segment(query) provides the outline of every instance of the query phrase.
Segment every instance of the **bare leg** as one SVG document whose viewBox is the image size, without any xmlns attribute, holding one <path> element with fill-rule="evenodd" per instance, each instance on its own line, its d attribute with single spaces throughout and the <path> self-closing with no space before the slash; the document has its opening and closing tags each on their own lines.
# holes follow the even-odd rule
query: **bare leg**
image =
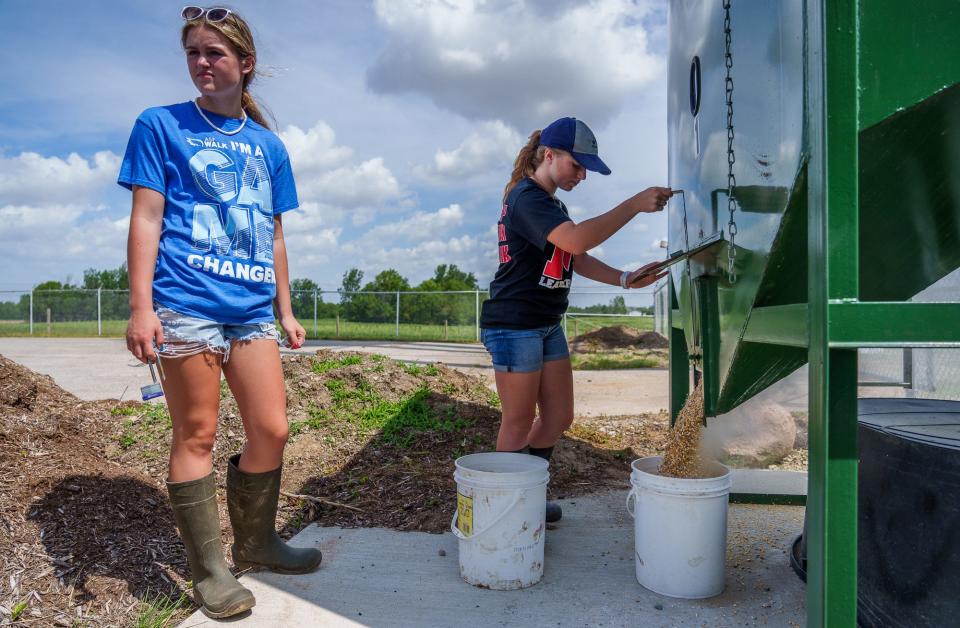
<svg viewBox="0 0 960 628">
<path fill-rule="evenodd" d="M 501 400 L 502 416 L 497 442 L 497 451 L 513 451 L 521 449 L 528 444 L 527 439 L 535 416 L 538 391 L 540 387 L 541 371 L 522 373 L 495 371 L 496 387 Z"/>
<path fill-rule="evenodd" d="M 173 426 L 169 470 L 169 482 L 182 482 L 199 479 L 208 475 L 212 469 L 212 459 L 211 452 L 215 441 L 219 404 L 219 383 L 221 371 L 221 356 L 211 353 L 201 353 L 185 357 L 173 358 L 161 358 L 164 375 L 164 391 Z"/>
<path fill-rule="evenodd" d="M 558 360 L 544 362 L 538 393 L 538 402 L 541 418 L 533 424 L 528 436 L 528 443 L 531 447 L 540 448 L 551 447 L 555 445 L 563 433 L 572 424 L 574 407 L 572 368 L 569 358 Z"/>
<path fill-rule="evenodd" d="M 239 464 L 240 470 L 249 473 L 259 473 L 273 470 L 280 467 L 288 433 L 286 406 L 286 394 L 278 345 L 271 338 L 233 343 L 228 362 L 223 366 L 224 374 L 237 402 L 244 426 L 246 440 Z"/>
</svg>

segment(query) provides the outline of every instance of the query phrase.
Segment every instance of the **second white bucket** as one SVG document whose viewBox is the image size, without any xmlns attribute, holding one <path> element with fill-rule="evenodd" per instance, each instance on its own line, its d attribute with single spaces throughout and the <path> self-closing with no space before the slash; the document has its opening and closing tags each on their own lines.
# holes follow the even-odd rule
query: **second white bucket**
<svg viewBox="0 0 960 628">
<path fill-rule="evenodd" d="M 632 462 L 631 490 L 627 498 L 627 509 L 635 521 L 635 554 L 636 576 L 639 583 L 653 592 L 677 598 L 696 599 L 711 597 L 722 593 L 724 586 L 728 501 L 731 484 L 729 468 L 714 462 L 715 477 L 699 479 L 686 479 L 662 476 L 657 473 L 663 457 L 657 456 L 638 459 Z"/>
<path fill-rule="evenodd" d="M 505 590 L 524 588 L 540 582 L 543 573 L 546 489 L 549 477 L 547 460 L 530 455 L 502 452 L 492 452 L 467 455 L 456 460 L 457 509 L 451 522 L 451 531 L 459 540 L 459 560 L 461 577 L 468 583 L 490 589 Z"/>
</svg>

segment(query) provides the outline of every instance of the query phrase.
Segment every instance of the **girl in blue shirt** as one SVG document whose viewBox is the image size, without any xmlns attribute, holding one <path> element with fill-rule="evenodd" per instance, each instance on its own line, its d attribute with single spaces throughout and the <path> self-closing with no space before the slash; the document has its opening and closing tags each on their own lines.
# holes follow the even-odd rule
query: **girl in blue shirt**
<svg viewBox="0 0 960 628">
<path fill-rule="evenodd" d="M 234 532 L 233 561 L 238 568 L 265 568 L 284 573 L 305 573 L 320 567 L 321 553 L 315 548 L 291 548 L 276 535 L 275 526 L 283 451 L 288 436 L 285 389 L 279 350 L 280 335 L 274 324 L 274 307 L 289 346 L 300 347 L 306 334 L 292 313 L 281 214 L 299 206 L 288 155 L 247 89 L 255 76 L 256 52 L 249 25 L 235 13 L 224 8 L 185 7 L 181 39 L 190 75 L 200 95 L 196 100 L 146 110 L 135 122 L 118 181 L 133 192 L 128 248 L 131 315 L 126 336 L 128 349 L 142 362 L 161 360 L 165 394 L 173 425 L 168 485 L 172 507 L 190 564 L 196 602 L 210 618 L 233 616 L 254 606 L 254 596 L 231 575 L 221 549 L 212 453 L 217 425 L 221 373 L 226 377 L 242 416 L 246 438 L 243 451 L 229 459 L 226 479 L 229 513 Z"/>
</svg>

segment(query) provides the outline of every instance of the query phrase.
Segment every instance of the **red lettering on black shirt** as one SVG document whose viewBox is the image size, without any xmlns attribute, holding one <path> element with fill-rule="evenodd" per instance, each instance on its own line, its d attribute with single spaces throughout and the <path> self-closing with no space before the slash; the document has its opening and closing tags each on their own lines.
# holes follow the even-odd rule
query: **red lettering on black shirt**
<svg viewBox="0 0 960 628">
<path fill-rule="evenodd" d="M 548 260 L 544 267 L 542 274 L 544 277 L 556 280 L 563 280 L 565 271 L 569 271 L 571 267 L 572 257 L 573 255 L 555 246 L 552 257 Z"/>
</svg>

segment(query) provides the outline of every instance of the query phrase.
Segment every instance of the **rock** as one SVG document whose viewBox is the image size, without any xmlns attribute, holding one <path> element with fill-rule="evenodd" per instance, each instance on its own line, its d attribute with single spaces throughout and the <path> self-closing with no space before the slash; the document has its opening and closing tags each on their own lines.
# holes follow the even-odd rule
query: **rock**
<svg viewBox="0 0 960 628">
<path fill-rule="evenodd" d="M 707 457 L 721 460 L 726 464 L 737 467 L 764 468 L 781 461 L 793 450 L 797 435 L 797 424 L 795 418 L 788 410 L 776 403 L 749 404 L 725 415 L 708 420 L 708 426 L 703 432 L 702 447 Z"/>
<path fill-rule="evenodd" d="M 794 448 L 799 449 L 806 449 L 808 446 L 808 413 L 796 411 L 791 413 L 796 424 L 797 430 L 797 435 L 794 444 Z"/>
</svg>

